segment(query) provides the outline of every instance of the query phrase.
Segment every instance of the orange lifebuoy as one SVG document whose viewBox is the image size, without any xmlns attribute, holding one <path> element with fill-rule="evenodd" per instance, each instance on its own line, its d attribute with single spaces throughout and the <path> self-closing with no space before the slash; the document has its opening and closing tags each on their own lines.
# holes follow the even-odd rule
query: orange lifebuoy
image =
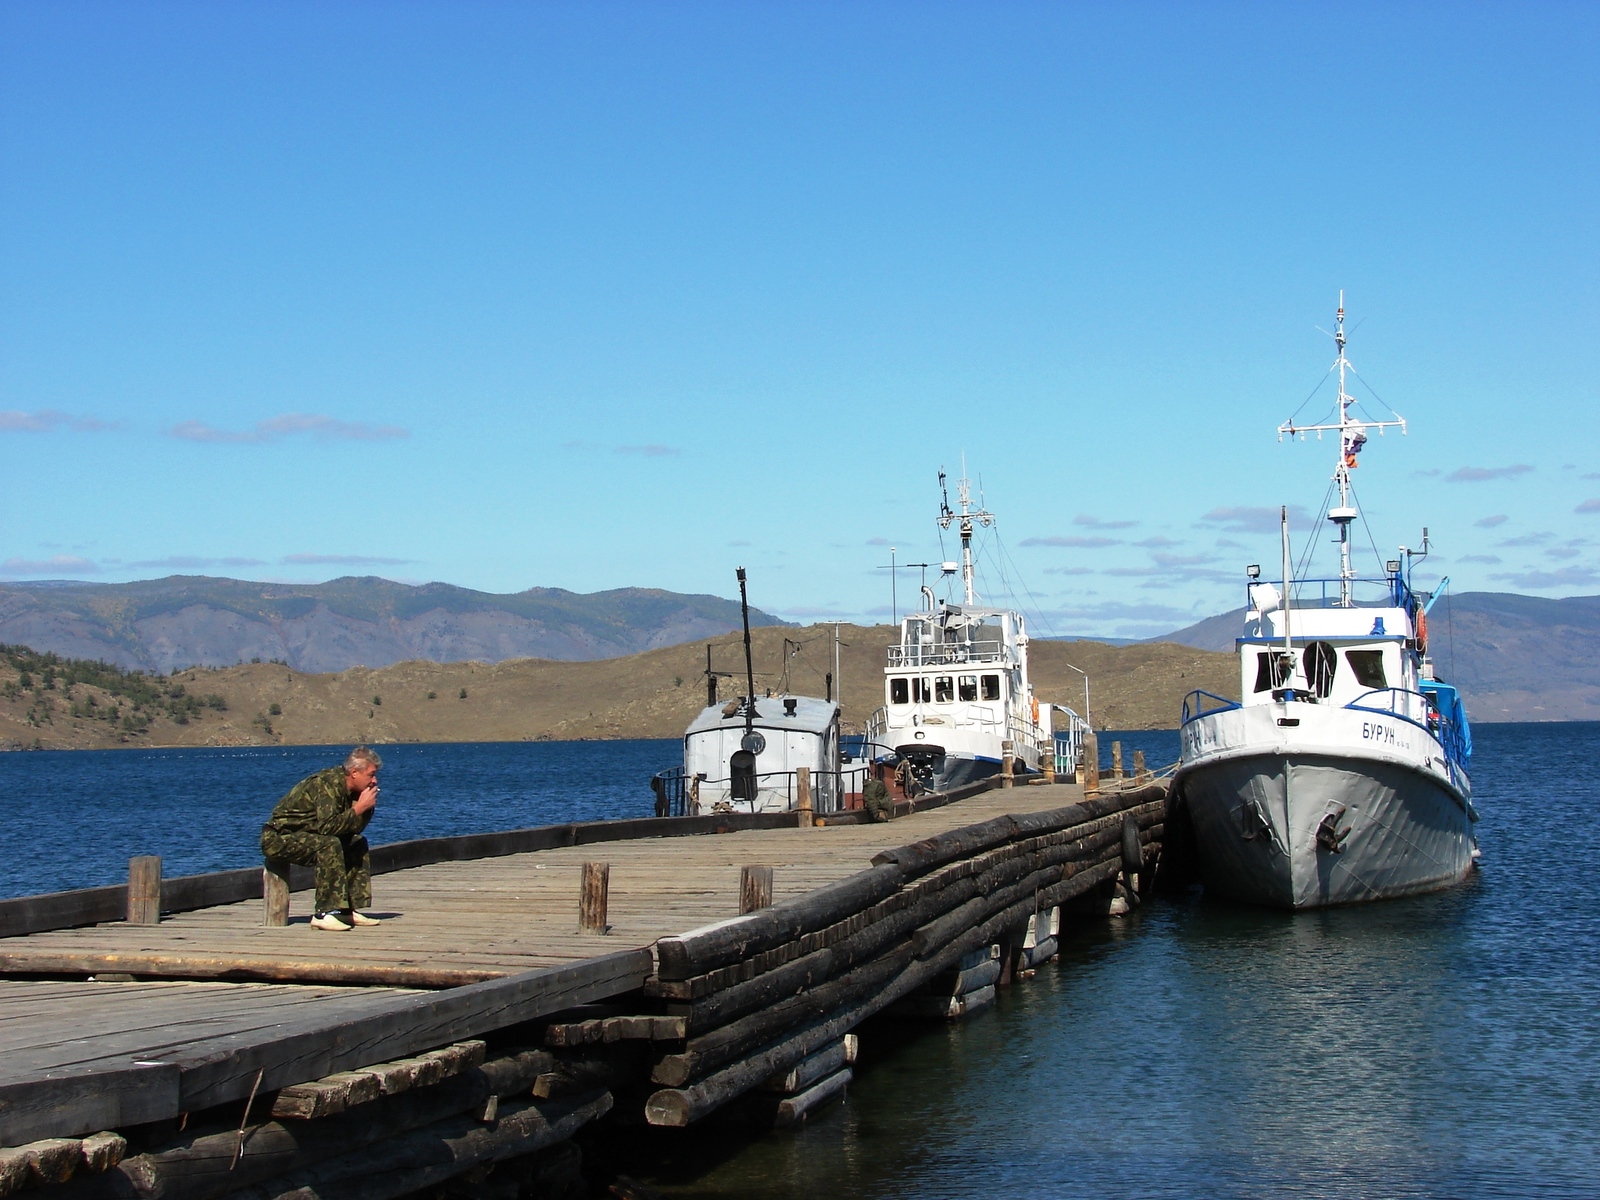
<svg viewBox="0 0 1600 1200">
<path fill-rule="evenodd" d="M 1032 722 L 1036 727 L 1039 723 L 1039 704 L 1037 698 L 1033 696 L 1031 705 L 1032 715 Z"/>
<path fill-rule="evenodd" d="M 1427 638 L 1426 612 L 1419 608 L 1417 613 L 1416 630 L 1416 639 L 1419 651 L 1425 649 Z"/>
</svg>

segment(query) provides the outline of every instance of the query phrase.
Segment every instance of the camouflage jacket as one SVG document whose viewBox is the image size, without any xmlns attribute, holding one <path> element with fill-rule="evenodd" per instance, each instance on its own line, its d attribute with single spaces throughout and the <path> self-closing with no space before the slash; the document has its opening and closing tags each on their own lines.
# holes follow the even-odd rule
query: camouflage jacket
<svg viewBox="0 0 1600 1200">
<path fill-rule="evenodd" d="M 356 797 L 346 788 L 344 767 L 336 766 L 313 774 L 295 785 L 275 806 L 267 824 L 281 834 L 304 832 L 344 838 L 360 833 L 370 821 L 371 813 L 357 815 L 351 808 Z"/>
</svg>

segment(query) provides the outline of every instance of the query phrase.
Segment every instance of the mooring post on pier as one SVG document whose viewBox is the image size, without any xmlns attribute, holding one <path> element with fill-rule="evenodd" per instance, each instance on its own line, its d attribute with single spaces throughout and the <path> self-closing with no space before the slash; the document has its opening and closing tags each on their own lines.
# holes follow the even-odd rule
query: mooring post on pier
<svg viewBox="0 0 1600 1200">
<path fill-rule="evenodd" d="M 1080 755 L 1080 784 L 1086 796 L 1099 792 L 1099 764 L 1097 736 L 1091 731 L 1085 734 L 1081 742 Z"/>
<path fill-rule="evenodd" d="M 1014 785 L 1014 771 L 1015 763 L 1013 742 L 1005 739 L 1002 743 L 1001 786 L 1006 789 Z"/>
<path fill-rule="evenodd" d="M 774 868 L 769 865 L 745 865 L 741 871 L 740 902 L 740 914 L 746 914 L 771 907 L 773 890 Z"/>
<path fill-rule="evenodd" d="M 610 863 L 585 862 L 582 867 L 579 916 L 580 932 L 604 934 L 608 928 L 607 919 L 609 872 Z"/>
<path fill-rule="evenodd" d="M 136 925 L 157 925 L 160 920 L 162 869 L 162 861 L 159 856 L 144 855 L 130 857 L 126 923 Z"/>
<path fill-rule="evenodd" d="M 1134 750 L 1133 755 L 1133 770 L 1135 782 L 1144 782 L 1148 774 L 1144 750 Z"/>
<path fill-rule="evenodd" d="M 1053 738 L 1046 746 L 1041 754 L 1041 768 L 1045 783 L 1053 785 L 1056 781 L 1056 759 Z"/>
<path fill-rule="evenodd" d="M 809 767 L 801 766 L 796 769 L 796 805 L 798 816 L 799 827 L 814 827 L 814 816 Z"/>
<path fill-rule="evenodd" d="M 263 924 L 266 928 L 287 926 L 290 908 L 290 863 L 283 860 L 267 859 L 263 867 L 263 899 L 264 903 Z"/>
<path fill-rule="evenodd" d="M 1121 740 L 1114 740 L 1112 744 L 1112 778 L 1117 781 L 1122 781 L 1125 777 L 1123 764 Z"/>
</svg>

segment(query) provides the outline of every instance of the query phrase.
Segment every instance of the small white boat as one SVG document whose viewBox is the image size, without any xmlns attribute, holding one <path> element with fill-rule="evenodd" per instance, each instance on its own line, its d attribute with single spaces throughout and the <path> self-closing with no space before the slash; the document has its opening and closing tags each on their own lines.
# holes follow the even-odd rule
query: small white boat
<svg viewBox="0 0 1600 1200">
<path fill-rule="evenodd" d="M 747 694 L 720 703 L 716 697 L 717 673 L 707 664 L 708 703 L 691 722 L 684 733 L 684 765 L 657 773 L 652 780 L 657 816 L 701 815 L 716 812 L 785 812 L 797 807 L 804 768 L 814 814 L 835 813 L 863 791 L 871 766 L 865 762 L 846 763 L 841 760 L 840 705 L 833 697 L 831 675 L 828 696 L 820 698 L 787 693 L 756 696 L 750 641 L 745 570 L 738 569 L 744 627 Z"/>
<path fill-rule="evenodd" d="M 1381 577 L 1359 579 L 1351 564 L 1350 525 L 1360 515 L 1352 503 L 1350 473 L 1371 429 L 1404 428 L 1404 421 L 1358 421 L 1350 412 L 1342 294 L 1337 317 L 1338 423 L 1280 427 L 1280 434 L 1337 433 L 1341 444 L 1334 480 L 1339 495 L 1326 516 L 1339 530 L 1340 570 L 1337 579 L 1293 579 L 1286 514 L 1283 519 L 1283 590 L 1261 581 L 1259 567 L 1250 567 L 1245 631 L 1238 639 L 1242 704 L 1194 691 L 1183 705 L 1180 765 L 1174 781 L 1191 819 L 1201 871 L 1208 888 L 1245 901 L 1296 909 L 1429 892 L 1458 882 L 1471 871 L 1475 856 L 1469 765 L 1472 744 L 1465 709 L 1455 688 L 1435 678 L 1427 655 L 1426 614 L 1433 598 L 1412 591 L 1409 570 L 1428 545 L 1385 563 Z"/>
<path fill-rule="evenodd" d="M 906 762 L 921 788 L 945 791 L 1000 772 L 1008 743 L 1017 775 L 1041 770 L 1045 755 L 1055 754 L 1052 719 L 1057 706 L 1039 703 L 1028 674 L 1028 638 L 1024 617 L 1015 610 L 981 606 L 975 594 L 972 543 L 975 525 L 992 525 L 993 513 L 971 507 L 968 479 L 958 481 L 958 511 L 952 510 L 946 496 L 938 519 L 942 528 L 957 527 L 961 542 L 961 561 L 941 564 L 946 577 L 960 571 L 964 600 L 959 604 L 938 602 L 931 587 L 921 587 L 924 607 L 901 621 L 899 644 L 888 649 L 884 703 L 867 722 L 866 741 L 879 754 L 888 754 Z M 1082 723 L 1064 708 L 1075 732 Z"/>
</svg>

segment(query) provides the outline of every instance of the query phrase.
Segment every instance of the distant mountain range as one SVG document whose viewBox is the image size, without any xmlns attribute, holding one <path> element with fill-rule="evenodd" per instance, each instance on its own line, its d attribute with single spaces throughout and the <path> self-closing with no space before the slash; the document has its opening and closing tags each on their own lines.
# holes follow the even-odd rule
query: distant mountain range
<svg viewBox="0 0 1600 1200">
<path fill-rule="evenodd" d="M 1600 596 L 1549 599 L 1505 593 L 1469 592 L 1442 597 L 1428 617 L 1430 652 L 1440 676 L 1456 683 L 1465 694 L 1473 720 L 1483 721 L 1600 720 Z M 1202 649 L 1231 651 L 1242 627 L 1244 608 L 1212 617 L 1152 641 L 1170 641 Z"/>
<path fill-rule="evenodd" d="M 719 635 L 741 627 L 738 603 L 717 597 L 632 588 L 584 594 L 542 587 L 503 596 L 437 583 L 413 586 L 374 577 L 347 577 L 316 585 L 269 584 L 199 576 L 172 576 L 163 579 L 117 584 L 59 581 L 0 584 L 0 641 L 77 658 L 105 660 L 127 668 L 165 673 L 180 668 L 278 660 L 305 672 L 338 672 L 357 666 L 376 668 L 408 660 L 497 662 L 515 658 L 585 661 L 616 657 Z M 785 625 L 769 614 L 752 610 L 752 625 Z"/>
</svg>

